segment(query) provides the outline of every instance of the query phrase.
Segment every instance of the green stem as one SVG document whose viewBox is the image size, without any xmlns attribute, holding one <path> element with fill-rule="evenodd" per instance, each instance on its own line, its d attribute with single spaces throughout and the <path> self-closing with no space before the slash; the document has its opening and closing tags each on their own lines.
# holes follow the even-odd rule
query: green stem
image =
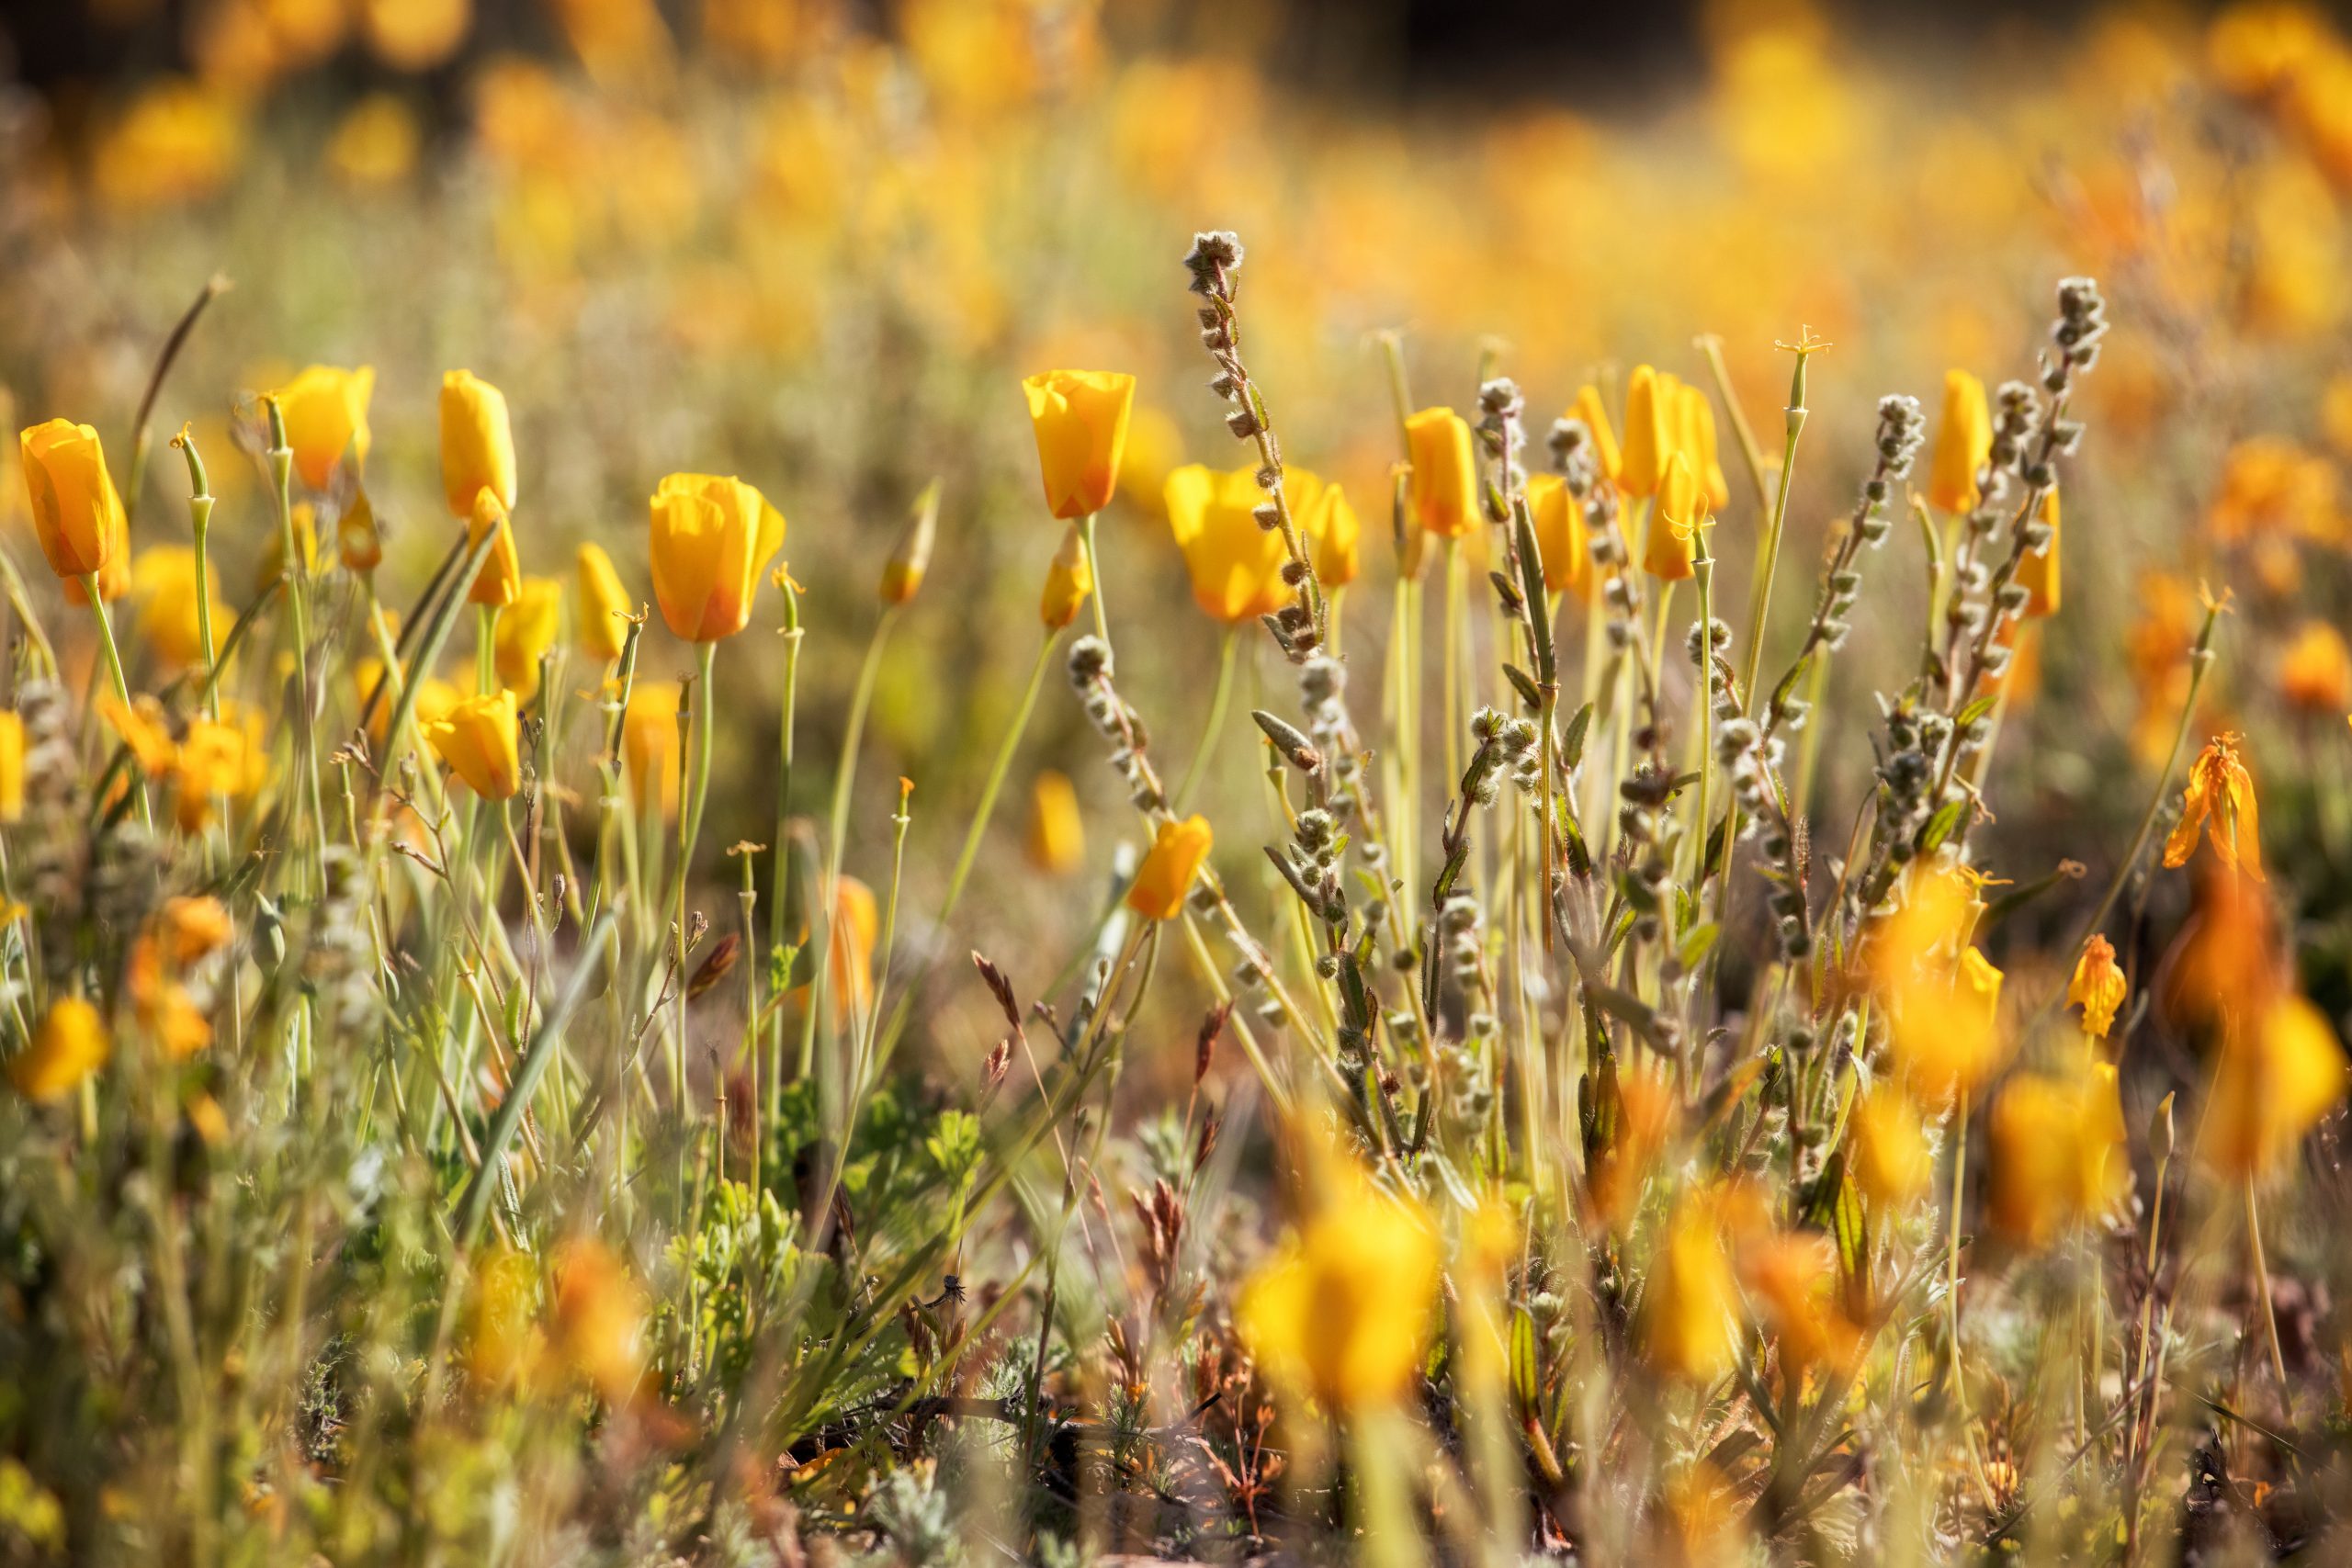
<svg viewBox="0 0 2352 1568">
<path fill-rule="evenodd" d="M 95 615 L 106 665 L 115 695 L 124 710 L 126 723 L 130 722 L 132 701 L 106 603 L 100 592 L 98 573 L 84 573 L 81 581 Z M 143 770 L 137 784 L 139 807 L 142 826 L 152 830 L 153 819 Z"/>
<path fill-rule="evenodd" d="M 1742 699 L 1749 717 L 1757 713 L 1756 687 L 1777 563 L 1786 519 L 1798 441 L 1806 420 L 1806 367 L 1810 351 L 1801 344 L 1796 350 L 1789 403 L 1784 412 L 1784 446 L 1772 505 L 1764 538 L 1760 543 L 1751 600 L 1747 656 L 1742 676 Z"/>
<path fill-rule="evenodd" d="M 1110 645 L 1104 593 L 1105 574 L 1097 544 L 1096 532 L 1097 514 L 1090 512 L 1080 524 L 1083 543 L 1092 583 L 1091 601 L 1097 636 L 1108 649 Z"/>
<path fill-rule="evenodd" d="M 992 815 L 1002 784 L 1023 738 L 1049 667 L 1057 638 L 1055 634 L 1049 631 L 1038 654 L 1012 724 L 998 751 L 955 867 L 937 919 L 944 928 L 956 909 Z"/>
<path fill-rule="evenodd" d="M 1180 816 L 1183 814 L 1200 777 L 1214 752 L 1226 720 L 1237 660 L 1238 627 L 1228 626 L 1223 633 L 1220 645 L 1219 666 L 1207 720 L 1203 734 L 1171 801 L 1171 809 Z"/>
</svg>

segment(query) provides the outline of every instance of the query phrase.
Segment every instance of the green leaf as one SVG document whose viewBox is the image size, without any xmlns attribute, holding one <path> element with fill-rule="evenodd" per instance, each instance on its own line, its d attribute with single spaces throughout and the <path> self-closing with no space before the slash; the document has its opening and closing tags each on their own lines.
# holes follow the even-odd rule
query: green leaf
<svg viewBox="0 0 2352 1568">
<path fill-rule="evenodd" d="M 1569 721 L 1562 741 L 1562 756 L 1565 768 L 1572 771 L 1580 765 L 1589 728 L 1594 714 L 1594 704 L 1588 702 L 1580 706 Z"/>
<path fill-rule="evenodd" d="M 1946 841 L 1958 827 L 1967 807 L 1967 800 L 1963 797 L 1948 802 L 1937 811 L 1921 831 L 1917 845 L 1919 854 L 1930 854 Z"/>
</svg>

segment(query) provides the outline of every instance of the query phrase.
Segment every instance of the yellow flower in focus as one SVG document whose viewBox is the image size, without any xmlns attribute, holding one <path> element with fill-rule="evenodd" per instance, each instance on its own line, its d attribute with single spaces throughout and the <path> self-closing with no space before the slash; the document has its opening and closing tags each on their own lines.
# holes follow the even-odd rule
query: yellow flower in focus
<svg viewBox="0 0 2352 1568">
<path fill-rule="evenodd" d="M 1704 519 L 1703 500 L 1698 479 L 1685 454 L 1679 450 L 1670 454 L 1651 515 L 1645 549 L 1644 570 L 1664 581 L 1686 580 L 1694 577 L 1698 531 Z"/>
<path fill-rule="evenodd" d="M 1711 512 L 1719 512 L 1729 504 L 1728 481 L 1720 462 L 1716 423 L 1710 399 L 1700 388 L 1681 383 L 1676 389 L 1678 434 L 1676 446 L 1689 460 L 1706 507 Z"/>
<path fill-rule="evenodd" d="M 2289 644 L 2278 665 L 2277 682 L 2280 697 L 2290 706 L 2308 714 L 2335 716 L 2352 708 L 2352 654 L 2342 634 L 2330 623 L 2316 619 L 2304 622 Z"/>
<path fill-rule="evenodd" d="M 37 1103 L 54 1103 L 74 1090 L 84 1079 L 105 1064 L 110 1048 L 106 1026 L 95 1006 L 80 998 L 64 998 L 53 1002 L 28 1044 L 6 1062 L 9 1077 L 20 1094 Z"/>
<path fill-rule="evenodd" d="M 1686 1191 L 1677 1201 L 1653 1255 L 1641 1303 L 1641 1340 L 1644 1356 L 1657 1370 L 1693 1383 L 1709 1383 L 1730 1369 L 1738 1348 L 1738 1292 L 1728 1257 L 1720 1194 L 1710 1190 Z"/>
<path fill-rule="evenodd" d="M 1947 371 L 1942 409 L 1933 446 L 1926 494 L 1931 505 L 1946 513 L 1965 513 L 1979 502 L 1978 472 L 1990 455 L 1992 429 L 1984 386 L 1977 377 L 1955 367 Z"/>
<path fill-rule="evenodd" d="M 167 669 L 175 672 L 198 666 L 202 657 L 196 558 L 192 547 L 157 545 L 141 552 L 131 564 L 131 592 L 139 606 L 136 622 L 137 636 Z M 220 600 L 218 573 L 206 562 L 205 597 L 210 600 L 215 627 L 228 626 L 232 614 Z"/>
<path fill-rule="evenodd" d="M 2058 490 L 2054 486 L 2045 492 L 2038 509 L 2039 519 L 2052 529 L 2048 542 L 2041 549 L 2024 552 L 2014 581 L 2027 589 L 2029 597 L 2020 615 L 2026 619 L 2042 618 L 2056 614 L 2061 604 L 2061 502 Z"/>
<path fill-rule="evenodd" d="M 592 1238 L 565 1244 L 555 1260 L 553 1343 L 558 1354 L 609 1404 L 622 1404 L 635 1393 L 644 1364 L 642 1296 L 621 1260 L 601 1243 Z"/>
<path fill-rule="evenodd" d="M 20 434 L 21 461 L 33 523 L 45 557 L 56 576 L 70 581 L 102 570 L 128 532 L 123 507 L 105 463 L 100 438 L 94 428 L 60 418 L 24 429 Z"/>
<path fill-rule="evenodd" d="M 1476 531 L 1480 520 L 1476 470 L 1470 428 L 1449 406 L 1420 409 L 1405 422 L 1411 468 L 1410 492 L 1415 524 L 1429 535 L 1442 538 L 1460 538 Z"/>
<path fill-rule="evenodd" d="M 1674 429 L 1668 417 L 1673 400 L 1672 378 L 1663 376 L 1646 364 L 1635 367 L 1629 382 L 1625 418 L 1626 427 L 1620 457 L 1618 485 L 1628 494 L 1641 499 L 1656 494 L 1667 477 L 1668 459 L 1674 449 Z"/>
<path fill-rule="evenodd" d="M 786 536 L 786 519 L 754 487 L 736 478 L 675 472 L 662 479 L 650 501 L 650 554 L 656 600 L 673 634 L 688 642 L 710 642 L 737 634 L 747 625 L 757 585 Z"/>
<path fill-rule="evenodd" d="M 1082 814 L 1072 782 L 1059 771 L 1045 770 L 1034 781 L 1026 844 L 1031 863 L 1049 875 L 1066 876 L 1081 868 L 1084 862 L 1084 832 Z"/>
<path fill-rule="evenodd" d="M 1595 584 L 1582 506 L 1568 489 L 1566 478 L 1555 472 L 1532 475 L 1527 482 L 1526 495 L 1547 590 L 1557 593 L 1572 592 L 1589 603 Z"/>
<path fill-rule="evenodd" d="M 1196 464 L 1180 468 L 1169 476 L 1164 491 L 1171 531 L 1183 555 L 1195 600 L 1204 612 L 1230 626 L 1278 610 L 1292 600 L 1295 592 L 1281 577 L 1287 557 L 1281 532 L 1260 527 L 1253 512 L 1266 499 L 1250 468 L 1216 472 Z M 1295 485 L 1300 476 L 1293 472 L 1285 480 Z"/>
<path fill-rule="evenodd" d="M 345 186 L 356 190 L 379 190 L 407 179 L 415 167 L 422 144 L 422 134 L 414 112 L 394 93 L 379 92 L 366 95 L 344 115 L 328 141 L 324 155 L 327 165 Z"/>
<path fill-rule="evenodd" d="M 445 372 L 439 400 L 440 448 L 445 495 L 452 516 L 470 519 L 478 513 L 477 496 L 485 491 L 495 497 L 502 513 L 511 513 L 517 501 L 516 458 L 506 400 L 498 389 L 464 369 Z"/>
<path fill-rule="evenodd" d="M 527 576 L 521 581 L 515 599 L 499 617 L 494 635 L 494 663 L 499 681 L 525 703 L 539 692 L 541 656 L 553 648 L 560 633 L 562 586 L 558 580 Z"/>
<path fill-rule="evenodd" d="M 610 663 L 621 658 L 628 629 L 626 618 L 634 613 L 632 603 L 608 554 L 598 544 L 583 543 L 578 549 L 579 622 L 578 637 L 582 650 L 596 662 Z"/>
<path fill-rule="evenodd" d="M 2012 1079 L 1995 1102 L 1986 1126 L 1991 1151 L 1988 1207 L 1993 1225 L 2029 1248 L 2044 1248 L 2066 1227 L 2106 1213 L 2128 1188 L 2128 1159 L 2123 1147 L 2125 1133 L 2114 1066 L 2096 1062 L 2072 1082 L 2033 1073 Z"/>
<path fill-rule="evenodd" d="M 1932 1155 L 1919 1111 L 1901 1091 L 1881 1082 L 1855 1098 L 1849 1118 L 1848 1168 L 1862 1194 L 1880 1211 L 1905 1206 L 1926 1192 L 1932 1176 Z"/>
<path fill-rule="evenodd" d="M 1149 919 L 1170 920 L 1179 914 L 1213 843 L 1212 829 L 1204 818 L 1196 814 L 1180 822 L 1171 820 L 1159 825 L 1153 844 L 1136 872 L 1125 897 L 1127 907 Z"/>
<path fill-rule="evenodd" d="M 1599 472 L 1611 481 L 1619 480 L 1622 470 L 1622 453 L 1600 389 L 1589 382 L 1580 388 L 1574 404 L 1568 410 L 1566 417 L 1582 422 L 1590 436 Z"/>
<path fill-rule="evenodd" d="M 2082 953 L 2070 981 L 2066 998 L 2067 1005 L 2083 1007 L 2083 1029 L 2086 1034 L 2102 1040 L 2109 1036 L 2116 1013 L 2128 995 L 2127 980 L 2117 964 L 2113 946 L 2103 934 L 2093 934 Z"/>
<path fill-rule="evenodd" d="M 2163 863 L 2168 869 L 2183 864 L 2196 849 L 2210 818 L 2214 852 L 2224 865 L 2241 869 L 2258 882 L 2265 879 L 2260 855 L 2257 805 L 2253 783 L 2236 750 L 2239 736 L 2226 733 L 2209 741 L 2195 761 L 2185 791 L 2182 816 L 2166 839 Z"/>
<path fill-rule="evenodd" d="M 470 604 L 503 607 L 513 604 L 521 592 L 522 576 L 509 513 L 493 491 L 485 487 L 476 492 L 473 511 L 469 522 L 469 548 L 479 546 L 487 536 L 493 539 L 468 592 Z"/>
<path fill-rule="evenodd" d="M 1337 1413 L 1388 1406 L 1407 1397 L 1422 1366 L 1439 1284 L 1439 1241 L 1422 1216 L 1349 1169 L 1336 1196 L 1247 1282 L 1236 1306 L 1236 1325 L 1244 1342 L 1275 1382 L 1297 1396 L 1312 1396 Z"/>
<path fill-rule="evenodd" d="M 1114 493 L 1125 454 L 1136 386 L 1135 377 L 1123 373 L 1057 369 L 1032 376 L 1023 381 L 1039 458 L 1044 489 L 1051 513 L 1057 519 L 1077 519 L 1102 510 Z"/>
<path fill-rule="evenodd" d="M 631 787 L 641 806 L 649 789 L 658 790 L 659 808 L 665 819 L 674 817 L 678 807 L 681 776 L 679 711 L 682 691 L 676 682 L 634 681 L 623 718 L 623 761 Z"/>
<path fill-rule="evenodd" d="M 446 764 L 484 800 L 505 800 L 514 795 L 520 784 L 516 694 L 505 689 L 495 694 L 464 698 L 439 718 L 420 724 L 420 730 Z"/>
<path fill-rule="evenodd" d="M 0 710 L 0 823 L 13 823 L 22 819 L 25 803 L 25 785 L 26 741 L 22 716 L 16 709 Z"/>
<path fill-rule="evenodd" d="M 1071 624 L 1093 591 L 1093 575 L 1080 531 L 1075 523 L 1068 526 L 1062 542 L 1049 566 L 1040 600 L 1040 618 L 1048 631 L 1058 631 Z"/>
<path fill-rule="evenodd" d="M 1325 590 L 1334 591 L 1353 582 L 1361 571 L 1361 522 L 1340 483 L 1322 485 L 1310 501 L 1302 505 L 1300 523 L 1306 538 L 1311 542 L 1316 574 Z"/>
<path fill-rule="evenodd" d="M 282 413 L 294 466 L 303 483 L 313 490 L 325 490 L 347 450 L 356 465 L 364 466 L 371 441 L 368 417 L 376 375 L 371 365 L 349 370 L 313 364 L 272 395 Z"/>
<path fill-rule="evenodd" d="M 2259 1018 L 2228 1031 L 2219 1055 L 2202 1127 L 2200 1155 L 2218 1170 L 2233 1177 L 2259 1179 L 2273 1173 L 2305 1134 L 2344 1097 L 2346 1082 L 2346 1056 L 2329 1019 L 2309 1000 L 2290 993 L 2277 996 Z"/>
</svg>

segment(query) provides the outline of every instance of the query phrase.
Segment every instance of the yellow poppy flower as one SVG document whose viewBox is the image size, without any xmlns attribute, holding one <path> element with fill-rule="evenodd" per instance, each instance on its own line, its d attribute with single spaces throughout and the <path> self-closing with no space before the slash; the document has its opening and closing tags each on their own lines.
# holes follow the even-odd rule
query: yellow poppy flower
<svg viewBox="0 0 2352 1568">
<path fill-rule="evenodd" d="M 1582 423 L 1589 433 L 1599 472 L 1613 482 L 1619 479 L 1622 470 L 1622 456 L 1618 441 L 1600 389 L 1596 385 L 1588 383 L 1581 387 L 1566 415 Z"/>
<path fill-rule="evenodd" d="M 21 820 L 24 812 L 26 741 L 22 716 L 17 710 L 0 710 L 0 823 L 12 823 Z"/>
<path fill-rule="evenodd" d="M 8 1059 L 6 1071 L 20 1094 L 38 1103 L 51 1103 L 63 1098 L 107 1061 L 110 1047 L 106 1026 L 95 1006 L 80 998 L 65 998 L 53 1002 L 26 1047 Z"/>
<path fill-rule="evenodd" d="M 1408 418 L 1406 431 L 1411 465 L 1410 495 L 1415 524 L 1428 534 L 1442 538 L 1459 538 L 1474 532 L 1482 517 L 1477 496 L 1477 476 L 1470 427 L 1450 406 L 1424 408 Z"/>
<path fill-rule="evenodd" d="M 1674 449 L 1674 426 L 1669 423 L 1668 411 L 1672 404 L 1674 378 L 1661 374 L 1646 364 L 1636 367 L 1629 381 L 1626 409 L 1626 426 L 1621 452 L 1617 482 L 1627 494 L 1639 498 L 1654 495 L 1667 476 L 1668 459 Z"/>
<path fill-rule="evenodd" d="M 2203 1124 L 2201 1155 L 2225 1175 L 2258 1179 L 2274 1172 L 2304 1134 L 2344 1097 L 2347 1064 L 2329 1019 L 2309 1001 L 2290 993 L 2277 997 L 2259 1019 L 2228 1032 L 2219 1055 Z"/>
<path fill-rule="evenodd" d="M 1956 367 L 1947 371 L 1941 413 L 1932 450 L 1927 493 L 1930 505 L 1947 513 L 1961 513 L 1973 509 L 1980 498 L 1976 477 L 1991 452 L 1992 428 L 1984 387 L 1980 378 Z"/>
<path fill-rule="evenodd" d="M 1261 528 L 1253 511 L 1267 499 L 1249 468 L 1216 472 L 1198 465 L 1186 465 L 1170 475 L 1164 491 L 1171 530 L 1183 556 L 1197 604 L 1210 615 L 1229 626 L 1273 612 L 1291 601 L 1295 591 L 1281 577 L 1288 555 L 1280 531 Z"/>
<path fill-rule="evenodd" d="M 480 796 L 489 800 L 504 800 L 515 795 L 521 783 L 516 696 L 510 689 L 462 699 L 442 716 L 421 725 L 421 731 L 445 763 Z"/>
<path fill-rule="evenodd" d="M 1728 1371 L 1737 1351 L 1739 1297 L 1726 1247 L 1722 1204 L 1711 1190 L 1684 1192 L 1668 1219 L 1653 1256 L 1642 1299 L 1640 1337 L 1644 1356 L 1657 1370 L 1690 1382 L 1706 1384 Z"/>
<path fill-rule="evenodd" d="M 511 513 L 517 501 L 515 455 L 506 401 L 502 391 L 463 369 L 445 373 L 439 400 L 439 430 L 445 497 L 452 515 L 469 519 L 477 513 L 476 497 L 485 491 L 495 497 L 503 513 Z"/>
<path fill-rule="evenodd" d="M 684 640 L 701 644 L 734 635 L 747 626 L 756 586 L 786 536 L 786 519 L 754 487 L 736 478 L 675 472 L 662 479 L 650 502 L 650 552 L 656 600 L 672 632 Z"/>
<path fill-rule="evenodd" d="M 1080 869 L 1084 861 L 1084 827 L 1077 795 L 1069 778 L 1057 770 L 1041 771 L 1033 784 L 1026 847 L 1031 863 L 1049 875 L 1063 876 Z"/>
<path fill-rule="evenodd" d="M 1720 461 L 1716 423 L 1710 399 L 1702 389 L 1686 384 L 1677 386 L 1678 448 L 1688 457 L 1708 511 L 1719 512 L 1729 504 L 1728 480 Z"/>
<path fill-rule="evenodd" d="M 62 579 L 75 580 L 101 570 L 128 537 L 123 506 L 107 468 L 99 436 L 94 428 L 60 418 L 24 429 L 20 434 L 21 465 L 38 539 L 52 571 Z"/>
<path fill-rule="evenodd" d="M 1102 510 L 1114 493 L 1125 454 L 1136 386 L 1135 377 L 1122 373 L 1057 369 L 1028 377 L 1023 382 L 1039 458 L 1044 490 L 1052 514 L 1058 519 L 1077 519 Z"/>
<path fill-rule="evenodd" d="M 665 818 L 674 817 L 678 806 L 681 774 L 679 713 L 681 692 L 677 682 L 634 681 L 623 718 L 623 757 L 626 773 L 640 804 L 649 789 L 658 789 L 661 811 Z"/>
<path fill-rule="evenodd" d="M 1125 897 L 1128 908 L 1148 919 L 1165 920 L 1178 916 L 1213 844 L 1212 829 L 1204 818 L 1196 814 L 1182 821 L 1164 821 L 1158 829 L 1154 842 L 1136 872 Z"/>
<path fill-rule="evenodd" d="M 1326 590 L 1338 590 L 1354 581 L 1361 570 L 1361 522 L 1340 484 L 1322 485 L 1310 501 L 1300 507 L 1301 523 L 1306 538 L 1312 543 L 1316 574 Z"/>
<path fill-rule="evenodd" d="M 1246 1283 L 1236 1307 L 1236 1323 L 1242 1338 L 1276 1383 L 1297 1396 L 1311 1395 L 1337 1412 L 1390 1405 L 1407 1397 L 1421 1367 L 1432 1322 L 1441 1258 L 1438 1240 L 1424 1217 L 1350 1171 L 1337 1194 Z"/>
<path fill-rule="evenodd" d="M 1862 1194 L 1880 1210 L 1905 1206 L 1926 1192 L 1932 1176 L 1932 1157 L 1919 1110 L 1899 1090 L 1882 1082 L 1854 1098 L 1848 1124 L 1848 1168 Z"/>
<path fill-rule="evenodd" d="M 1532 476 L 1527 484 L 1527 499 L 1547 589 L 1554 592 L 1572 592 L 1589 603 L 1595 586 L 1582 508 L 1561 474 L 1544 473 Z"/>
<path fill-rule="evenodd" d="M 626 618 L 635 610 L 607 552 L 594 543 L 583 543 L 578 550 L 579 617 L 578 637 L 582 650 L 593 660 L 606 664 L 621 658 L 628 629 Z"/>
<path fill-rule="evenodd" d="M 2278 667 L 2277 684 L 2281 698 L 2290 706 L 2307 714 L 2338 715 L 2352 707 L 2352 654 L 2342 634 L 2327 621 L 2309 620 L 2299 628 L 2282 654 Z"/>
<path fill-rule="evenodd" d="M 197 666 L 202 656 L 196 558 L 192 547 L 157 545 L 141 552 L 131 564 L 131 592 L 139 605 L 136 622 L 137 634 L 167 669 L 175 671 Z M 232 614 L 220 598 L 218 573 L 208 559 L 204 575 L 205 597 L 211 601 L 211 613 L 216 630 L 231 624 Z"/>
<path fill-rule="evenodd" d="M 345 369 L 313 364 L 273 395 L 282 415 L 295 468 L 304 484 L 313 490 L 325 490 L 347 450 L 356 465 L 364 465 L 371 443 L 368 416 L 375 381 L 373 367 Z"/>
<path fill-rule="evenodd" d="M 494 664 L 499 680 L 522 701 L 528 702 L 539 690 L 541 656 L 555 645 L 560 631 L 562 586 L 558 580 L 527 576 L 520 581 L 515 599 L 499 617 L 494 635 Z"/>
<path fill-rule="evenodd" d="M 1679 450 L 1670 454 L 1651 517 L 1645 549 L 1644 570 L 1664 581 L 1686 580 L 1694 576 L 1698 530 L 1704 520 L 1703 499 L 1698 479 L 1686 455 Z"/>
<path fill-rule="evenodd" d="M 2011 1080 L 1993 1105 L 1986 1127 L 1991 1149 L 1988 1209 L 1994 1226 L 2029 1248 L 2046 1247 L 2064 1229 L 2108 1211 L 2126 1189 L 2129 1167 L 2123 1145 L 2125 1133 L 2114 1066 L 2097 1062 L 2072 1081 L 2033 1073 Z"/>
</svg>

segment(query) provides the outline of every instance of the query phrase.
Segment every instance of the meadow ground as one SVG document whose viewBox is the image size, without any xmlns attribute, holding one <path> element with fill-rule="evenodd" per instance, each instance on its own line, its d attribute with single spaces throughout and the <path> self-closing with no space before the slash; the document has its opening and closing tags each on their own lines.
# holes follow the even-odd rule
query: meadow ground
<svg viewBox="0 0 2352 1568">
<path fill-rule="evenodd" d="M 1430 68 L 1398 32 L 1333 9 L 1083 0 L 96 1 L 12 20 L 0 152 L 0 1562 L 1080 1562 L 1105 1557 L 1498 1563 L 2335 1562 L 2352 1551 L 2352 1184 L 2341 1159 L 2352 965 L 2351 41 L 2290 4 L 1956 22 L 1721 0 L 1647 53 L 1585 51 L 1570 27 Z"/>
</svg>

